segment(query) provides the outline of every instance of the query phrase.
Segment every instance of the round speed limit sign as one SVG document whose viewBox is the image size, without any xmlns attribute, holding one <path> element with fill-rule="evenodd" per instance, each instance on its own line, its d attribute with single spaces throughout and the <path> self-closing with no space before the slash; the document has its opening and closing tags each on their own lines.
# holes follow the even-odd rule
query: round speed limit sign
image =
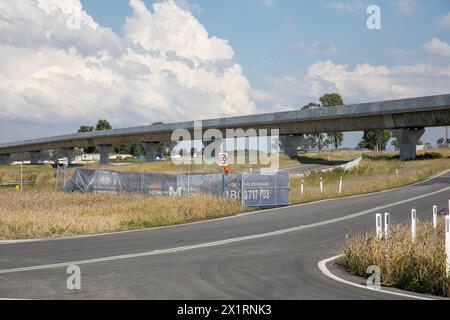
<svg viewBox="0 0 450 320">
<path fill-rule="evenodd" d="M 229 158 L 228 154 L 226 153 L 220 153 L 218 156 L 218 164 L 223 167 L 224 167 L 228 166 Z"/>
</svg>

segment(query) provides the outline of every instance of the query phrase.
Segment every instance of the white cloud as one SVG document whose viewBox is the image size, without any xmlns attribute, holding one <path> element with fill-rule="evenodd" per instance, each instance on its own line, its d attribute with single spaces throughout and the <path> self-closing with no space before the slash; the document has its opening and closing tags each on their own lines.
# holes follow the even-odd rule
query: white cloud
<svg viewBox="0 0 450 320">
<path fill-rule="evenodd" d="M 426 43 L 423 47 L 427 52 L 434 55 L 446 57 L 450 57 L 450 45 L 444 41 L 442 41 L 436 38 L 433 38 L 432 40 Z"/>
<path fill-rule="evenodd" d="M 239 65 L 233 61 L 234 53 L 227 41 L 210 35 L 191 13 L 177 5 L 180 1 L 166 0 L 155 4 L 152 11 L 148 10 L 141 0 L 129 0 L 133 12 L 124 25 L 122 37 L 95 22 L 82 8 L 79 0 L 26 0 L 16 1 L 0 0 L 0 100 L 0 117 L 5 121 L 27 121 L 33 123 L 68 123 L 91 124 L 100 118 L 108 118 L 116 126 L 143 124 L 158 121 L 168 122 L 252 113 L 256 112 L 256 107 L 250 98 L 251 88 Z M 80 10 L 80 29 L 67 29 L 67 23 L 75 8 Z"/>
<path fill-rule="evenodd" d="M 340 11 L 352 13 L 364 12 L 367 6 L 365 6 L 364 2 L 360 1 L 355 1 L 351 2 L 347 1 L 346 2 L 342 1 L 338 1 L 336 2 L 332 2 L 326 5 L 326 8 L 335 10 Z"/>
<path fill-rule="evenodd" d="M 403 15 L 410 15 L 420 10 L 422 6 L 421 1 L 422 0 L 392 0 L 392 2 L 397 12 Z"/>
<path fill-rule="evenodd" d="M 443 28 L 443 29 L 450 28 L 450 12 L 448 12 L 447 15 L 442 16 L 437 19 L 437 23 L 438 27 Z"/>
<path fill-rule="evenodd" d="M 346 103 L 353 103 L 375 101 L 422 96 L 447 93 L 450 86 L 450 66 L 434 66 L 429 64 L 399 65 L 389 68 L 385 66 L 374 66 L 370 64 L 360 64 L 351 69 L 348 65 L 337 64 L 329 60 L 315 62 L 310 66 L 306 72 L 299 72 L 282 77 L 269 80 L 269 87 L 264 92 L 258 91 L 253 92 L 253 97 L 260 105 L 269 109 L 274 106 L 279 110 L 288 110 L 297 109 L 310 102 L 317 102 L 320 96 L 329 92 L 339 92 L 344 98 Z"/>
</svg>

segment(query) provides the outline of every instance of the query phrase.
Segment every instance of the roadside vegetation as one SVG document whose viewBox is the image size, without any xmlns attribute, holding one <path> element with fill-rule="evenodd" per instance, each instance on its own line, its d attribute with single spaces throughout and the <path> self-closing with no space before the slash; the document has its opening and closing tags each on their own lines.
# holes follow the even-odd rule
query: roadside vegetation
<svg viewBox="0 0 450 320">
<path fill-rule="evenodd" d="M 243 211 L 241 203 L 205 195 L 192 196 L 188 198 L 146 198 L 136 195 L 61 193 L 55 193 L 55 170 L 50 166 L 24 166 L 24 180 L 35 184 L 25 184 L 23 193 L 15 193 L 15 186 L 0 188 L 0 240 L 10 239 L 63 236 L 117 231 L 178 224 L 233 215 Z M 291 203 L 296 204 L 385 190 L 410 184 L 427 178 L 450 168 L 450 151 L 443 149 L 429 152 L 439 152 L 440 156 L 426 160 L 402 162 L 395 159 L 396 153 L 373 153 L 366 156 L 359 166 L 347 171 L 339 168 L 328 172 L 319 172 L 313 171 L 304 177 L 291 175 Z M 101 166 L 104 169 L 131 171 L 147 171 L 174 172 L 172 163 L 163 162 L 137 164 Z M 17 181 L 20 167 L 0 166 L 0 182 Z M 193 167 L 195 171 L 212 172 L 221 172 L 217 164 L 206 167 Z M 293 160 L 283 156 L 280 161 L 284 167 L 298 165 L 298 160 Z M 338 157 L 348 156 L 347 151 L 332 153 Z M 343 191 L 339 193 L 339 178 L 343 176 Z M 232 172 L 237 172 L 244 169 L 238 166 L 231 166 Z M 319 189 L 320 177 L 323 177 L 323 193 Z M 303 178 L 304 194 L 300 193 L 300 183 Z M 71 167 L 67 174 L 72 175 L 75 169 Z M 60 176 L 60 189 L 64 179 Z M 190 171 L 183 166 L 183 172 Z M 96 168 L 100 167 L 93 165 L 87 167 Z"/>
<path fill-rule="evenodd" d="M 20 193 L 10 190 L 1 190 L 0 198 L 0 239 L 24 239 L 89 234 L 173 225 L 229 216 L 241 211 L 241 203 L 208 195 L 197 195 L 186 198 L 154 198 L 131 195 L 62 193 L 35 191 Z"/>
<path fill-rule="evenodd" d="M 418 155 L 426 160 L 421 160 L 401 162 L 396 159 L 397 153 L 374 153 L 365 155 L 365 160 L 362 160 L 359 166 L 349 170 L 338 168 L 326 173 L 314 171 L 303 177 L 298 176 L 291 178 L 291 203 L 304 203 L 331 198 L 335 198 L 381 191 L 389 189 L 396 188 L 417 182 L 449 169 L 450 169 L 450 150 L 442 149 L 419 153 Z M 341 195 L 339 192 L 339 181 L 342 176 L 343 180 L 343 187 Z M 338 157 L 349 154 L 345 151 L 343 153 L 337 152 L 333 153 Z M 320 191 L 320 177 L 323 177 L 323 192 Z M 302 196 L 300 187 L 302 179 L 304 186 L 304 193 Z"/>
<path fill-rule="evenodd" d="M 384 286 L 393 287 L 414 292 L 432 294 L 450 298 L 450 277 L 446 276 L 445 233 L 444 219 L 440 217 L 437 231 L 433 227 L 432 222 L 428 221 L 418 222 L 417 227 L 417 237 L 414 244 L 411 239 L 411 227 L 406 225 L 396 225 L 392 227 L 390 236 L 386 239 L 377 239 L 375 233 L 367 233 L 348 237 L 340 263 L 351 273 L 357 276 L 368 278 L 367 272 L 368 266 L 378 266 L 381 271 L 381 281 Z"/>
</svg>

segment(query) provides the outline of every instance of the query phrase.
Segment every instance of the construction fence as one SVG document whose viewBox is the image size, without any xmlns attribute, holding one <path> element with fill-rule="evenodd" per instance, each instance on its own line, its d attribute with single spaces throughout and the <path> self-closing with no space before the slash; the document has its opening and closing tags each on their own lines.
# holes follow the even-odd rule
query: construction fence
<svg viewBox="0 0 450 320">
<path fill-rule="evenodd" d="M 276 172 L 269 174 L 263 174 L 259 172 L 233 173 L 229 174 L 199 173 L 181 173 L 173 174 L 142 172 L 128 172 L 82 169 L 77 169 L 70 178 L 62 169 L 58 169 L 68 182 L 63 189 L 67 192 L 124 193 L 133 193 L 145 196 L 187 196 L 195 194 L 212 194 L 242 201 L 243 205 L 247 207 L 268 207 L 289 205 L 290 181 L 288 172 Z"/>
</svg>

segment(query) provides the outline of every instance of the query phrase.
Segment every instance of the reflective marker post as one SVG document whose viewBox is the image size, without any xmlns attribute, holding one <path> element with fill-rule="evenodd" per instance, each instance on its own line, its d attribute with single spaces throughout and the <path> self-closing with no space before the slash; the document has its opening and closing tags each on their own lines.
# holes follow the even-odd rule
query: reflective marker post
<svg viewBox="0 0 450 320">
<path fill-rule="evenodd" d="M 389 213 L 385 213 L 384 220 L 385 236 L 386 240 L 389 236 L 390 226 L 390 215 Z"/>
<path fill-rule="evenodd" d="M 415 242 L 416 238 L 416 228 L 417 218 L 417 214 L 415 209 L 412 209 L 411 216 L 411 228 L 412 242 Z"/>
<path fill-rule="evenodd" d="M 450 275 L 450 216 L 446 216 L 445 219 L 445 241 L 446 261 L 446 269 L 447 275 Z"/>
<path fill-rule="evenodd" d="M 320 191 L 322 194 L 324 190 L 323 189 L 323 177 L 320 177 Z"/>
<path fill-rule="evenodd" d="M 383 234 L 382 233 L 382 214 L 376 214 L 376 235 L 377 239 L 382 239 Z"/>
<path fill-rule="evenodd" d="M 435 204 L 435 206 L 433 206 L 433 225 L 434 229 L 437 229 L 438 219 L 438 208 Z"/>
</svg>

